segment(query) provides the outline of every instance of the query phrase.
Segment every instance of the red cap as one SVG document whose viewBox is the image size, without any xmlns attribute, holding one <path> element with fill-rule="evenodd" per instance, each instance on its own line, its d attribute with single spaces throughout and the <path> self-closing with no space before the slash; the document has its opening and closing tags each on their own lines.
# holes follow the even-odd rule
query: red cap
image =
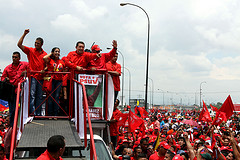
<svg viewBox="0 0 240 160">
<path fill-rule="evenodd" d="M 93 50 L 98 51 L 102 51 L 98 45 L 93 45 L 91 49 L 93 52 Z"/>
<path fill-rule="evenodd" d="M 222 146 L 220 149 L 221 151 L 224 150 L 233 151 L 233 149 L 230 149 L 230 148 L 226 146 Z"/>
<path fill-rule="evenodd" d="M 179 155 L 175 155 L 172 160 L 184 160 L 184 158 L 183 157 Z"/>
<path fill-rule="evenodd" d="M 159 146 L 164 148 L 167 149 L 168 149 L 172 146 L 168 145 L 168 143 L 163 141 L 164 142 L 161 142 Z"/>
</svg>

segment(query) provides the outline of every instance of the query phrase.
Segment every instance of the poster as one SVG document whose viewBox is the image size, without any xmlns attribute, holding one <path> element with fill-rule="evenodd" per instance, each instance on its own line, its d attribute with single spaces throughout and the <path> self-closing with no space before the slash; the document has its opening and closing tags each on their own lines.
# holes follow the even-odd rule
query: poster
<svg viewBox="0 0 240 160">
<path fill-rule="evenodd" d="M 103 119 L 104 107 L 104 75 L 101 74 L 97 75 L 79 74 L 78 77 L 78 81 L 84 84 L 86 89 L 87 96 L 89 109 L 89 112 L 91 119 Z"/>
</svg>

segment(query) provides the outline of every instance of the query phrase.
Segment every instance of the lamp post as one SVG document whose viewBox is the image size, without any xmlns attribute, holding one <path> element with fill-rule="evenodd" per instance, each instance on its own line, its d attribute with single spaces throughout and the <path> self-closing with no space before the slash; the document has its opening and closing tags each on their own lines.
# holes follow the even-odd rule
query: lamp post
<svg viewBox="0 0 240 160">
<path fill-rule="evenodd" d="M 121 88 L 122 94 L 122 100 L 121 98 L 122 104 L 122 108 L 123 106 L 123 97 L 124 83 L 124 75 L 125 77 L 124 72 L 124 67 L 125 69 L 124 64 L 124 57 L 122 53 L 120 52 L 122 51 L 117 50 L 118 54 L 119 52 L 122 57 L 122 69 L 123 67 L 122 74 L 122 90 Z M 105 48 L 109 50 L 113 48 Z"/>
<path fill-rule="evenodd" d="M 129 3 L 121 3 L 120 6 L 131 5 L 139 8 L 146 14 L 148 22 L 148 26 L 147 41 L 147 55 L 146 70 L 146 78 L 145 76 L 146 80 L 145 93 L 145 109 L 148 110 L 147 102 L 148 86 L 148 68 L 149 64 L 148 66 L 149 60 L 149 46 L 150 30 L 150 22 L 149 17 L 146 11 L 141 7 L 135 4 Z"/>
<path fill-rule="evenodd" d="M 154 91 L 154 85 L 153 80 L 149 77 L 147 77 L 151 80 L 152 84 L 152 106 L 153 108 L 153 103 Z"/>
<path fill-rule="evenodd" d="M 206 81 L 204 81 L 200 83 L 200 109 L 201 107 L 201 98 L 202 90 L 201 85 L 204 83 L 206 83 Z"/>
<path fill-rule="evenodd" d="M 129 73 L 129 105 L 130 107 L 130 103 L 131 93 L 131 73 L 129 69 L 125 67 L 123 68 L 126 69 Z"/>
</svg>

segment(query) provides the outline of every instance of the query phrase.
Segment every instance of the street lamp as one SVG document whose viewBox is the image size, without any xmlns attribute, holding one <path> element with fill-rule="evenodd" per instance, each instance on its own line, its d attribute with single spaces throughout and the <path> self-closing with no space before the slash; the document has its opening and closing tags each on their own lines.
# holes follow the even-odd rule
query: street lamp
<svg viewBox="0 0 240 160">
<path fill-rule="evenodd" d="M 200 83 L 200 109 L 201 107 L 201 96 L 202 92 L 201 89 L 202 91 L 201 86 L 203 83 L 206 83 L 206 81 L 204 81 Z"/>
<path fill-rule="evenodd" d="M 147 56 L 146 71 L 146 79 L 145 94 L 145 109 L 148 110 L 147 102 L 148 86 L 148 68 L 149 64 L 148 66 L 149 60 L 149 46 L 150 30 L 150 22 L 149 17 L 146 11 L 141 7 L 135 4 L 129 3 L 121 3 L 120 6 L 131 5 L 139 8 L 146 14 L 148 22 L 148 26 L 147 41 Z"/>
<path fill-rule="evenodd" d="M 154 92 L 154 85 L 153 80 L 149 77 L 147 77 L 151 80 L 152 84 L 152 108 L 153 106 L 153 98 L 154 94 L 153 96 Z"/>
<path fill-rule="evenodd" d="M 123 67 L 122 74 L 122 90 L 121 88 L 122 94 L 122 101 L 121 99 L 122 103 L 122 107 L 123 105 L 123 97 L 124 83 L 124 75 L 125 77 L 124 72 L 124 67 L 125 69 L 124 64 L 124 57 L 122 53 L 120 52 L 122 51 L 117 50 L 118 54 L 119 52 L 122 57 L 122 69 Z M 107 48 L 109 50 L 113 48 Z"/>
<path fill-rule="evenodd" d="M 125 70 L 126 68 L 129 73 L 129 105 L 130 107 L 130 103 L 131 93 L 131 74 L 129 69 L 125 67 L 124 66 Z"/>
</svg>

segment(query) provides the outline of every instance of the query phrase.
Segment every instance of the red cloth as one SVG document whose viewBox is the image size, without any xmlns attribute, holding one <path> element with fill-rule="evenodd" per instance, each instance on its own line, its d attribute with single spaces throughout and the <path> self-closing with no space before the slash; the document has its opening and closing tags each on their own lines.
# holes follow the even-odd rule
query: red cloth
<svg viewBox="0 0 240 160">
<path fill-rule="evenodd" d="M 40 71 L 44 69 L 44 64 L 45 64 L 43 60 L 43 57 L 48 54 L 43 50 L 40 52 L 35 49 L 37 48 L 35 48 L 24 46 L 24 52 L 27 56 L 28 57 L 29 65 L 30 70 L 35 71 Z M 43 77 L 38 75 L 40 74 L 35 74 L 34 78 L 40 78 Z"/>
<path fill-rule="evenodd" d="M 230 95 L 229 95 L 223 104 L 221 108 L 217 111 L 216 116 L 214 120 L 212 125 L 219 125 L 224 121 L 226 122 L 229 117 L 231 117 L 233 113 L 234 108 Z"/>
<path fill-rule="evenodd" d="M 108 71 L 117 71 L 121 76 L 121 65 L 116 62 L 117 63 L 112 63 L 110 60 L 107 64 L 106 62 L 106 67 Z M 114 86 L 114 90 L 116 91 L 120 91 L 120 80 L 119 76 L 112 76 Z"/>
<path fill-rule="evenodd" d="M 65 67 L 65 62 L 64 64 L 63 60 L 54 60 L 50 58 L 49 60 L 50 60 L 48 64 L 47 63 L 48 71 L 57 72 L 62 72 L 64 67 Z M 54 74 L 53 77 L 53 79 L 58 80 L 62 80 L 62 77 L 64 77 L 60 74 Z"/>
<path fill-rule="evenodd" d="M 125 122 L 127 121 L 128 117 L 128 113 L 121 113 L 120 118 L 119 116 L 119 121 L 117 123 L 118 127 L 123 126 L 125 126 Z"/>
<path fill-rule="evenodd" d="M 218 108 L 213 106 L 210 104 L 212 110 L 217 112 L 218 110 Z"/>
<path fill-rule="evenodd" d="M 158 152 L 156 152 L 150 156 L 149 159 L 150 160 L 164 160 L 165 156 L 162 157 L 158 156 Z"/>
<path fill-rule="evenodd" d="M 21 73 L 26 70 L 27 70 L 29 66 L 28 62 L 19 61 L 21 62 L 17 65 L 19 66 L 16 66 L 12 64 L 8 65 L 4 70 L 1 77 L 1 81 L 3 81 L 7 76 L 9 79 L 11 84 L 15 85 L 16 87 L 17 85 L 21 80 L 22 79 L 21 77 Z"/>
<path fill-rule="evenodd" d="M 60 157 L 56 159 L 51 156 L 50 154 L 47 150 L 39 156 L 36 160 L 64 160 Z"/>
<path fill-rule="evenodd" d="M 117 49 L 114 49 L 114 48 L 108 53 L 101 53 L 101 57 L 100 58 L 96 58 L 96 59 L 90 61 L 88 68 L 89 66 L 89 68 L 94 67 L 98 69 L 106 69 L 106 63 L 109 61 L 115 56 L 116 52 Z"/>
<path fill-rule="evenodd" d="M 92 53 L 84 52 L 81 54 L 77 54 L 76 51 L 72 51 L 71 53 L 70 51 L 66 58 L 65 56 L 63 59 L 67 67 L 74 69 L 78 66 L 85 68 L 86 68 L 88 63 L 92 60 L 96 58 L 98 58 L 96 53 Z"/>
<path fill-rule="evenodd" d="M 148 112 L 143 108 L 145 107 L 137 107 L 138 111 L 139 111 L 142 118 L 147 118 L 148 116 Z"/>
<path fill-rule="evenodd" d="M 129 113 L 128 122 L 129 126 L 129 130 L 130 132 L 134 132 L 136 128 L 140 126 L 143 127 L 143 126 L 141 126 L 143 124 L 144 125 L 144 123 L 143 119 L 140 118 L 136 115 L 130 110 Z"/>
<path fill-rule="evenodd" d="M 201 121 L 212 122 L 212 120 L 210 116 L 210 114 L 203 100 L 203 108 L 198 119 L 198 121 Z"/>
<path fill-rule="evenodd" d="M 120 111 L 117 109 L 113 111 L 113 114 L 111 120 L 117 120 L 117 122 L 111 122 L 109 129 L 110 127 L 110 135 L 113 136 L 117 136 L 119 133 L 118 128 L 118 124 L 117 123 L 120 118 L 121 114 L 122 114 L 121 111 Z"/>
</svg>

